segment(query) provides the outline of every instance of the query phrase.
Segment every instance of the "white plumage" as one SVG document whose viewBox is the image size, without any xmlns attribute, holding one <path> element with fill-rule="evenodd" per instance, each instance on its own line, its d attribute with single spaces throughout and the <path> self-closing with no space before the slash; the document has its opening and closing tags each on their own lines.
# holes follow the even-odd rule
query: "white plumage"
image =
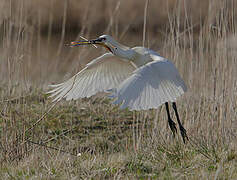
<svg viewBox="0 0 237 180">
<path fill-rule="evenodd" d="M 110 94 L 109 97 L 115 99 L 114 104 L 121 104 L 121 108 L 128 108 L 131 110 L 144 110 L 152 108 L 156 108 L 166 102 L 174 102 L 178 97 L 184 93 L 187 89 L 176 68 L 172 62 L 162 57 L 157 53 L 152 50 L 142 47 L 129 48 L 118 43 L 111 37 L 107 35 L 104 35 L 95 40 L 87 41 L 72 42 L 72 46 L 75 46 L 83 44 L 98 44 L 107 48 L 110 52 L 103 55 L 93 60 L 83 69 L 71 78 L 63 83 L 56 85 L 50 85 L 53 89 L 49 92 L 54 99 L 54 101 L 58 101 L 64 98 L 67 100 L 74 100 L 85 97 L 89 97 L 99 92 L 110 90 Z"/>
<path fill-rule="evenodd" d="M 183 94 L 187 89 L 183 81 L 180 77 L 174 65 L 170 61 L 163 59 L 158 61 L 150 62 L 134 71 L 132 75 L 125 80 L 115 89 L 113 93 L 110 97 L 116 98 L 115 104 L 121 104 L 121 108 L 125 108 L 127 107 L 132 110 L 144 110 L 158 107 L 166 102 L 175 102 L 177 97 Z"/>
<path fill-rule="evenodd" d="M 115 58 L 112 53 L 107 53 L 93 60 L 86 65 L 87 66 L 71 78 L 63 83 L 56 85 L 51 85 L 54 89 L 48 92 L 51 94 L 51 97 L 54 97 L 54 102 L 63 99 L 61 98 L 66 98 L 66 100 L 74 100 L 85 97 L 89 97 L 97 93 L 97 92 L 101 92 L 117 87 L 122 81 L 128 77 L 135 68 L 133 65 L 126 62 L 118 58 Z M 110 58 L 113 57 L 113 59 Z"/>
</svg>

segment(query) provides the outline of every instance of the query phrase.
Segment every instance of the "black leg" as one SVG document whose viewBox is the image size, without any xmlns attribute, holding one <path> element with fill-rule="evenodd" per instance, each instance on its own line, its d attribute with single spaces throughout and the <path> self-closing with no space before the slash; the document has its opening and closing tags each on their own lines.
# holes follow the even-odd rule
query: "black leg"
<svg viewBox="0 0 237 180">
<path fill-rule="evenodd" d="M 186 140 L 189 140 L 187 135 L 186 132 L 185 128 L 183 127 L 179 118 L 178 112 L 177 109 L 175 101 L 174 103 L 173 101 L 172 105 L 175 112 L 175 113 L 178 123 L 182 138 L 183 138 L 183 141 L 185 144 Z"/>
<path fill-rule="evenodd" d="M 177 134 L 177 130 L 175 122 L 171 119 L 170 115 L 168 102 L 165 103 L 168 119 L 168 123 L 170 128 L 173 133 L 174 137 L 176 132 Z"/>
</svg>

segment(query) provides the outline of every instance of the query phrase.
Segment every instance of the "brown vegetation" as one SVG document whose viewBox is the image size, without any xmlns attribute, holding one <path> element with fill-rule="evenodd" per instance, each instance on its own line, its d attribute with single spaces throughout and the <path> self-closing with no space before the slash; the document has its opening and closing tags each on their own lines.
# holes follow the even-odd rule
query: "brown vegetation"
<svg viewBox="0 0 237 180">
<path fill-rule="evenodd" d="M 146 46 L 150 47 L 174 62 L 188 86 L 189 90 L 178 102 L 178 110 L 190 138 L 189 144 L 184 145 L 179 137 L 173 138 L 167 124 L 167 118 L 163 108 L 141 112 L 130 112 L 111 105 L 107 99 L 97 96 L 72 102 L 63 101 L 53 106 L 45 94 L 48 84 L 66 79 L 81 68 L 91 59 L 101 54 L 100 49 L 89 47 L 76 48 L 72 49 L 64 46 L 68 41 L 79 39 L 79 35 L 90 37 L 96 37 L 102 34 L 111 34 L 119 41 L 130 46 L 142 45 L 145 1 L 123 0 L 119 1 L 65 0 L 1 0 L 0 5 L 1 10 L 0 43 L 0 97 L 0 156 L 1 164 L 0 177 L 22 179 L 30 178 L 37 179 L 43 178 L 48 179 L 124 178 L 201 179 L 237 179 L 237 145 L 236 141 L 237 131 L 237 66 L 236 9 L 237 5 L 235 0 L 211 0 L 207 1 L 189 0 L 149 1 L 147 19 Z"/>
</svg>

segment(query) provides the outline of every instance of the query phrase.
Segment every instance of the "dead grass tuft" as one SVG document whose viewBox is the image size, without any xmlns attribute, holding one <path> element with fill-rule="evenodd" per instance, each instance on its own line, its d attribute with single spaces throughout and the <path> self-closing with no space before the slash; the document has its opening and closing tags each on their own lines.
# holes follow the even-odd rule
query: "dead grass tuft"
<svg viewBox="0 0 237 180">
<path fill-rule="evenodd" d="M 67 1 L 27 1 L 6 0 L 0 2 L 1 13 L 0 60 L 0 124 L 0 160 L 1 164 L 0 175 L 3 179 L 87 179 L 91 178 L 100 179 L 163 178 L 172 179 L 236 179 L 237 175 L 236 167 L 237 163 L 236 140 L 237 118 L 237 99 L 236 18 L 236 4 L 235 0 L 215 1 L 149 1 L 147 8 L 145 29 L 143 38 L 143 30 L 145 2 L 121 1 Z M 188 85 L 189 90 L 178 102 L 178 110 L 191 140 L 184 146 L 179 136 L 174 138 L 168 128 L 165 110 L 161 107 L 156 110 L 152 110 L 141 112 L 130 112 L 111 105 L 109 101 L 100 94 L 89 99 L 85 98 L 74 102 L 61 102 L 53 106 L 45 94 L 48 84 L 61 81 L 69 77 L 84 66 L 91 59 L 101 53 L 99 49 L 89 48 L 71 49 L 63 46 L 69 41 L 77 39 L 81 35 L 94 37 L 103 33 L 109 33 L 121 42 L 130 46 L 141 45 L 143 39 L 145 44 L 174 62 Z"/>
</svg>

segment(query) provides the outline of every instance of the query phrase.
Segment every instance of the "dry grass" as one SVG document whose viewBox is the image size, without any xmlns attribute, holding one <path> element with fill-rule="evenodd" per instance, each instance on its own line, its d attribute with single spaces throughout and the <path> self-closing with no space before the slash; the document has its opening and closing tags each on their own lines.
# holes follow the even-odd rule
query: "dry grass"
<svg viewBox="0 0 237 180">
<path fill-rule="evenodd" d="M 111 105 L 109 101 L 100 94 L 94 97 L 73 102 L 60 102 L 54 106 L 44 93 L 49 83 L 62 81 L 83 67 L 89 59 L 101 53 L 99 49 L 89 48 L 72 49 L 62 46 L 66 42 L 76 39 L 80 35 L 96 37 L 97 33 L 106 32 L 111 34 L 120 41 L 131 46 L 142 44 L 142 40 L 145 2 L 126 1 L 101 1 L 102 3 L 87 1 L 81 1 L 79 6 L 77 1 L 61 1 L 56 7 L 56 0 L 46 1 L 1 1 L 2 14 L 0 55 L 1 53 L 0 70 L 0 112 L 0 133 L 1 137 L 0 150 L 0 158 L 1 162 L 0 177 L 4 179 L 113 179 L 150 179 L 237 179 L 237 145 L 236 140 L 237 118 L 237 66 L 236 5 L 235 0 L 217 1 L 181 1 L 167 1 L 167 5 L 150 0 L 147 11 L 146 45 L 174 61 L 190 90 L 178 101 L 178 110 L 190 138 L 189 142 L 185 146 L 178 135 L 174 139 L 167 125 L 167 118 L 164 108 L 140 112 L 130 112 Z M 69 27 L 73 27 L 79 32 L 71 31 Z M 94 8 L 102 9 L 99 14 Z"/>
</svg>

